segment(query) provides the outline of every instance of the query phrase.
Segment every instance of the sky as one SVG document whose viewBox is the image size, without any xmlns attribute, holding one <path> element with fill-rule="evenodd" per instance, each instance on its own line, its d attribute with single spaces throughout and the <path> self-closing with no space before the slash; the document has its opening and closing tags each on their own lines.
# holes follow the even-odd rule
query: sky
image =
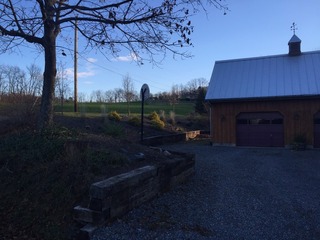
<svg viewBox="0 0 320 240">
<path fill-rule="evenodd" d="M 199 78 L 204 78 L 209 82 L 215 61 L 222 60 L 284 54 L 288 53 L 288 42 L 293 34 L 290 28 L 294 21 L 297 26 L 296 35 L 302 40 L 301 47 L 302 52 L 320 50 L 320 0 L 314 0 L 226 0 L 229 10 L 226 15 L 213 7 L 207 7 L 207 15 L 203 12 L 192 18 L 194 32 L 191 36 L 193 47 L 184 49 L 192 54 L 193 58 L 181 60 L 178 56 L 175 60 L 171 55 L 167 56 L 161 65 L 157 66 L 147 63 L 139 67 L 133 60 L 129 53 L 122 53 L 118 59 L 111 58 L 107 60 L 101 55 L 93 51 L 87 54 L 80 54 L 78 61 L 78 92 L 89 96 L 92 91 L 99 90 L 104 91 L 122 87 L 122 80 L 128 74 L 133 81 L 135 89 L 139 92 L 141 87 L 144 83 L 148 84 L 152 94 L 170 90 L 173 85 L 186 85 L 188 81 Z M 0 64 L 5 64 L 18 66 L 25 70 L 30 64 L 34 63 L 43 68 L 43 56 L 32 45 L 27 48 L 21 48 L 21 54 L 0 54 Z M 64 63 L 67 71 L 70 75 L 71 87 L 73 86 L 73 61 L 72 56 L 63 57 L 62 54 L 58 54 L 59 60 Z"/>
</svg>

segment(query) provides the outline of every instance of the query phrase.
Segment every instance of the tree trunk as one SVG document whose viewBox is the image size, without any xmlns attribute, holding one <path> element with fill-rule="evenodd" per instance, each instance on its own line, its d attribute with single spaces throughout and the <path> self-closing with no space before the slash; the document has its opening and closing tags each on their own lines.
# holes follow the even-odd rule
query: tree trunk
<svg viewBox="0 0 320 240">
<path fill-rule="evenodd" d="M 39 118 L 38 125 L 39 130 L 42 130 L 52 124 L 53 120 L 53 106 L 54 92 L 56 73 L 56 38 L 55 29 L 52 23 L 45 24 L 44 45 L 43 43 L 45 58 L 44 78 L 42 96 L 41 101 L 40 114 Z"/>
<path fill-rule="evenodd" d="M 128 99 L 127 101 L 127 108 L 128 116 L 130 116 L 130 109 L 129 105 L 130 103 Z"/>
</svg>

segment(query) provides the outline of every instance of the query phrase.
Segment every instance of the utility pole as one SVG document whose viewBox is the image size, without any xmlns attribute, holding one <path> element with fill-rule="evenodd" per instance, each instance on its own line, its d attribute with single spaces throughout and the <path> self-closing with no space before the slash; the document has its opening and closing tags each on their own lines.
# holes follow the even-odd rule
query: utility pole
<svg viewBox="0 0 320 240">
<path fill-rule="evenodd" d="M 78 41 L 77 24 L 77 20 L 76 18 L 75 23 L 74 44 L 74 112 L 78 112 L 77 92 L 77 61 L 78 55 L 77 57 L 78 51 Z"/>
<path fill-rule="evenodd" d="M 140 91 L 141 103 L 141 142 L 143 142 L 143 127 L 144 111 L 144 104 L 145 100 L 147 100 L 149 98 L 150 94 L 149 86 L 147 84 L 143 84 L 143 86 L 142 86 Z"/>
</svg>

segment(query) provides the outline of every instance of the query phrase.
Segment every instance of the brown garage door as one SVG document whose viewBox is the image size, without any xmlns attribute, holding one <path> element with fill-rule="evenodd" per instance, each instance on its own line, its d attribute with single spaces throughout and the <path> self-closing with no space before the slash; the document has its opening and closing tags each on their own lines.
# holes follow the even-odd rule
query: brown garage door
<svg viewBox="0 0 320 240">
<path fill-rule="evenodd" d="M 318 112 L 318 113 L 314 115 L 314 147 L 316 148 L 320 148 L 320 112 Z"/>
<path fill-rule="evenodd" d="M 259 113 L 240 113 L 237 117 L 237 126 L 236 130 L 237 138 L 237 146 L 245 146 L 268 147 L 284 147 L 284 137 L 283 116 L 278 112 L 261 112 Z"/>
</svg>

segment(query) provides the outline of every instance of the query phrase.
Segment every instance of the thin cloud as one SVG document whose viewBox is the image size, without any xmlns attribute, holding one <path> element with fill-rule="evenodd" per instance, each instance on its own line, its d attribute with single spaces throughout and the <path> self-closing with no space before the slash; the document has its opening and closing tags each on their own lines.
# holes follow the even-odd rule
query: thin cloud
<svg viewBox="0 0 320 240">
<path fill-rule="evenodd" d="M 93 58 L 87 58 L 87 61 L 91 63 L 94 63 L 98 61 L 97 59 Z"/>
<path fill-rule="evenodd" d="M 73 76 L 74 72 L 74 69 L 72 68 L 69 68 L 65 69 L 65 74 L 69 77 Z"/>
<path fill-rule="evenodd" d="M 85 71 L 78 71 L 77 75 L 79 79 L 80 78 L 85 78 L 95 76 L 96 74 L 94 67 L 92 63 L 98 62 L 97 61 L 97 59 L 93 58 L 87 58 L 86 61 L 87 61 L 85 65 Z M 67 75 L 71 77 L 72 76 L 74 75 L 74 69 L 72 68 L 67 68 L 66 71 Z"/>
<path fill-rule="evenodd" d="M 126 56 L 121 56 L 114 58 L 114 61 L 125 62 L 134 61 L 138 61 L 139 59 L 138 55 L 134 54 L 136 53 L 132 53 Z"/>
<path fill-rule="evenodd" d="M 84 81 L 83 83 L 87 85 L 90 85 L 94 83 L 93 81 Z"/>
<path fill-rule="evenodd" d="M 95 75 L 95 72 L 93 70 L 89 70 L 89 71 L 78 72 L 77 76 L 79 77 L 77 78 L 83 78 L 90 77 Z"/>
</svg>

